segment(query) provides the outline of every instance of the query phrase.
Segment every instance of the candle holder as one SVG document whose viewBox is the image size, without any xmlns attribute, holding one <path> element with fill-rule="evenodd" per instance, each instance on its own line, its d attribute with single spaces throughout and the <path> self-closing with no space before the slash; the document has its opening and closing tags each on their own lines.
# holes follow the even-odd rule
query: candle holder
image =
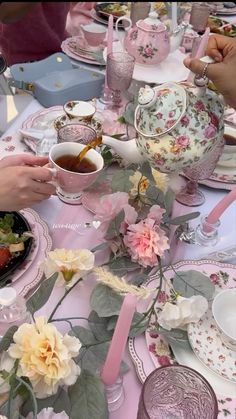
<svg viewBox="0 0 236 419">
<path fill-rule="evenodd" d="M 123 377 L 119 375 L 115 383 L 111 385 L 105 385 L 105 391 L 107 399 L 108 407 L 109 412 L 113 412 L 119 409 L 122 405 L 124 401 L 125 397 L 124 389 L 123 384 Z"/>
<path fill-rule="evenodd" d="M 201 219 L 201 223 L 197 226 L 195 233 L 195 242 L 200 245 L 207 246 L 213 246 L 217 244 L 219 238 L 218 235 L 218 229 L 220 225 L 220 221 L 218 220 L 214 223 L 209 223 L 211 222 L 207 221 L 207 216 L 203 216 Z"/>
</svg>

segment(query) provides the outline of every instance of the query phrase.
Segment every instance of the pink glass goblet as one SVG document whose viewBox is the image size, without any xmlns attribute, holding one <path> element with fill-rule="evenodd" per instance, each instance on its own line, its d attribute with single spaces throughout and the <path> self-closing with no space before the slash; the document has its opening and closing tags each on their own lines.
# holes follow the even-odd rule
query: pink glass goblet
<svg viewBox="0 0 236 419">
<path fill-rule="evenodd" d="M 134 68 L 135 61 L 134 57 L 129 54 L 125 52 L 114 52 L 107 55 L 107 80 L 108 86 L 113 92 L 113 100 L 114 108 L 117 112 L 121 106 L 122 101 L 121 94 L 122 91 L 126 91 L 130 86 L 132 79 Z"/>
<path fill-rule="evenodd" d="M 205 198 L 203 192 L 199 190 L 198 185 L 198 181 L 207 179 L 211 176 L 222 153 L 224 145 L 224 139 L 222 138 L 208 155 L 208 156 L 204 161 L 197 165 L 191 166 L 183 170 L 183 173 L 188 179 L 187 185 L 176 195 L 176 200 L 182 204 L 188 206 L 200 206 L 205 202 Z"/>
<path fill-rule="evenodd" d="M 140 398 L 137 419 L 186 419 L 193 418 L 216 419 L 218 415 L 218 406 L 216 396 L 211 386 L 203 376 L 191 368 L 181 365 L 171 365 L 158 368 L 151 373 L 147 378 L 143 386 Z"/>
</svg>

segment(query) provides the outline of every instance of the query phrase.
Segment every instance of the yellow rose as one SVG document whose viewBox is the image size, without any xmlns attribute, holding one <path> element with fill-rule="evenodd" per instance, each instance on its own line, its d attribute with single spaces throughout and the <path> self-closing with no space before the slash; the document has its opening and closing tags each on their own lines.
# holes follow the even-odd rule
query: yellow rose
<svg viewBox="0 0 236 419">
<path fill-rule="evenodd" d="M 66 385 L 71 385 L 75 383 L 78 375 L 80 374 L 80 367 L 74 362 L 72 358 L 78 356 L 81 346 L 79 339 L 68 335 L 62 336 L 53 324 L 47 323 L 46 318 L 42 317 L 37 317 L 34 324 L 24 324 L 19 327 L 13 337 L 14 343 L 9 346 L 8 353 L 14 359 L 19 359 L 19 366 L 16 375 L 28 377 L 31 383 L 37 398 L 44 398 L 56 393 L 59 386 Z"/>
<path fill-rule="evenodd" d="M 93 269 L 94 263 L 95 258 L 93 253 L 86 249 L 75 249 L 77 250 L 69 249 L 56 249 L 48 253 L 48 257 L 44 264 L 44 272 L 47 278 L 53 274 L 53 273 L 57 272 L 59 273 L 57 283 L 64 285 L 65 281 L 66 281 L 68 287 L 71 287 L 78 279 L 82 277 L 86 274 Z"/>
<path fill-rule="evenodd" d="M 133 175 L 129 177 L 130 182 L 132 183 L 132 187 L 129 192 L 130 197 L 136 197 L 138 194 L 138 187 L 139 189 L 139 193 L 143 195 L 145 195 L 146 189 L 147 189 L 149 185 L 149 181 L 146 177 L 142 176 L 141 172 L 137 171 L 133 174 Z M 169 180 L 168 175 L 167 175 L 156 170 L 152 168 L 152 174 L 156 185 L 158 189 L 159 189 L 165 193 L 167 191 L 168 187 Z"/>
</svg>

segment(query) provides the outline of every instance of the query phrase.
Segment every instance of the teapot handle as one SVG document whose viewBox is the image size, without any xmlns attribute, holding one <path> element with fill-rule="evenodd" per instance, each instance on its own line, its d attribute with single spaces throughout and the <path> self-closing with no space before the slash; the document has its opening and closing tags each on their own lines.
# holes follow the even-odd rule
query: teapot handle
<svg viewBox="0 0 236 419">
<path fill-rule="evenodd" d="M 121 17 L 117 19 L 115 27 L 118 40 L 119 40 L 121 45 L 123 46 L 124 38 L 124 37 L 121 31 L 119 31 L 119 27 L 118 26 L 119 22 L 126 20 L 129 24 L 129 26 L 124 28 L 126 32 L 132 27 L 132 22 L 130 18 L 123 16 L 121 16 Z"/>
</svg>

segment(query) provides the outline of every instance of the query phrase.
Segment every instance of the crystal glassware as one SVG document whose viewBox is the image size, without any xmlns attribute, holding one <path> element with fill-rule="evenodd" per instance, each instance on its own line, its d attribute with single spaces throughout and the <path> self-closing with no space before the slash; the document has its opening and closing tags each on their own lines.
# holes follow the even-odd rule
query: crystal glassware
<svg viewBox="0 0 236 419">
<path fill-rule="evenodd" d="M 122 102 L 121 93 L 122 91 L 126 91 L 130 86 L 132 79 L 134 69 L 135 59 L 129 54 L 125 52 L 114 52 L 107 55 L 107 80 L 108 86 L 113 92 L 113 110 L 114 108 L 117 112 L 121 106 Z"/>
<path fill-rule="evenodd" d="M 205 30 L 207 26 L 208 20 L 210 14 L 210 10 L 209 6 L 203 3 L 193 3 L 190 16 L 190 23 L 195 31 L 199 33 L 204 33 Z"/>
<path fill-rule="evenodd" d="M 211 386 L 201 374 L 191 368 L 181 365 L 171 365 L 158 368 L 151 373 L 147 378 L 143 386 L 140 398 L 137 419 L 186 419 L 193 418 L 216 419 L 218 415 L 218 406 L 216 396 Z"/>
<path fill-rule="evenodd" d="M 176 195 L 176 200 L 184 205 L 191 206 L 197 206 L 201 205 L 205 202 L 205 198 L 203 193 L 199 190 L 198 185 L 198 181 L 207 179 L 211 176 L 222 153 L 224 145 L 224 140 L 222 137 L 222 140 L 218 142 L 212 151 L 204 161 L 197 165 L 191 166 L 183 170 L 183 173 L 188 179 L 187 185 Z"/>
<path fill-rule="evenodd" d="M 87 125 L 79 123 L 71 123 L 69 124 L 64 126 L 59 129 L 57 134 L 58 142 L 58 143 L 71 142 L 75 142 L 86 145 L 92 141 L 93 140 L 97 138 L 97 134 L 95 130 L 91 127 Z"/>
</svg>

